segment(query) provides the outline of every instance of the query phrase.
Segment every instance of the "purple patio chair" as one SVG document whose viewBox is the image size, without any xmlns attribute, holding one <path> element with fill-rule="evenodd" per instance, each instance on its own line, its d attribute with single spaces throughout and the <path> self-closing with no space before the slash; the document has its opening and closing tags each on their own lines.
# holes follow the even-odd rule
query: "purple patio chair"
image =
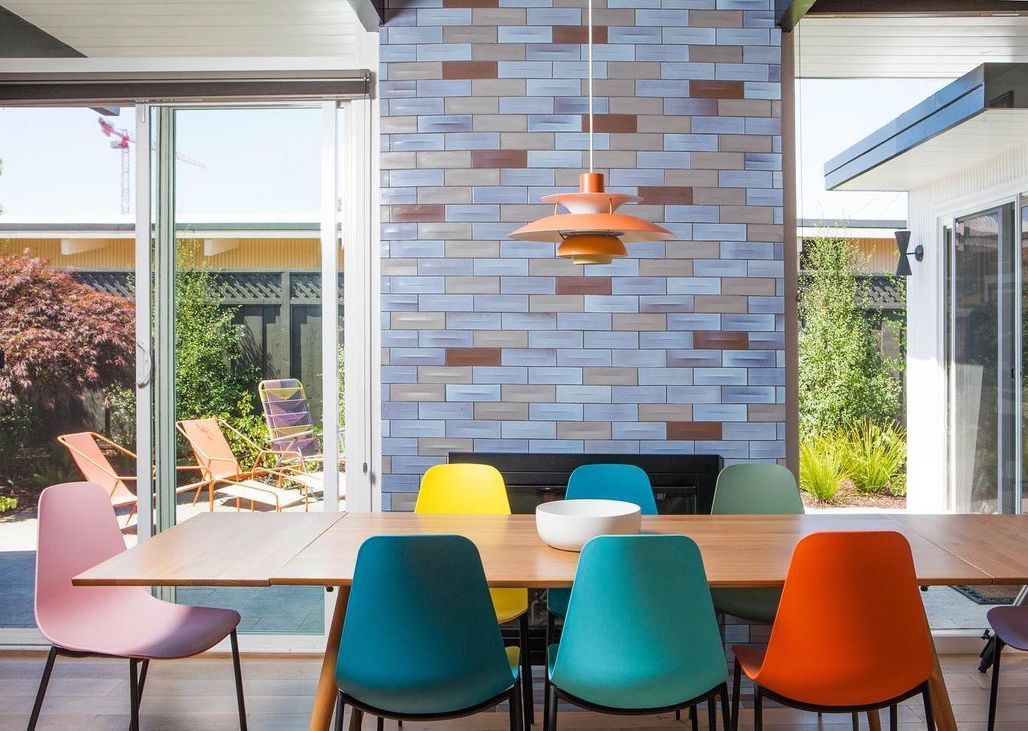
<svg viewBox="0 0 1028 731">
<path fill-rule="evenodd" d="M 266 423 L 270 436 L 271 449 L 277 452 L 293 453 L 299 456 L 291 459 L 287 458 L 282 462 L 299 462 L 301 469 L 308 463 L 322 461 L 322 452 L 320 442 L 314 432 L 314 422 L 302 382 L 296 379 L 275 379 L 261 381 L 258 387 Z"/>
<path fill-rule="evenodd" d="M 54 485 L 41 492 L 38 508 L 38 544 L 36 569 L 35 616 L 39 630 L 51 645 L 27 729 L 34 730 L 57 655 L 72 657 L 103 656 L 129 659 L 131 730 L 139 728 L 139 706 L 149 661 L 190 657 L 205 651 L 230 636 L 240 728 L 247 729 L 236 630 L 241 615 L 232 610 L 181 605 L 155 599 L 146 588 L 122 586 L 100 587 L 74 587 L 72 577 L 125 550 L 125 544 L 109 496 L 101 486 L 86 481 Z"/>
</svg>

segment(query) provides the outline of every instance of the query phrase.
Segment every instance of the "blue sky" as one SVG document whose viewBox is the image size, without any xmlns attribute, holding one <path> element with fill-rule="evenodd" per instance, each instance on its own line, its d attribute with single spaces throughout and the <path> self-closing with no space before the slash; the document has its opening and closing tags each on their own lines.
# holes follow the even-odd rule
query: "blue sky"
<svg viewBox="0 0 1028 731">
<path fill-rule="evenodd" d="M 187 109 L 178 113 L 178 152 L 203 164 L 203 169 L 187 163 L 178 164 L 177 203 L 179 220 L 317 220 L 319 207 L 320 151 L 320 110 L 312 109 Z M 28 219 L 105 220 L 121 218 L 120 154 L 101 133 L 97 113 L 87 109 L 7 109 L 0 109 L 0 159 L 4 160 L 0 183 L 0 203 L 8 220 Z M 906 218 L 905 194 L 825 192 L 822 172 L 824 162 L 947 83 L 943 80 L 809 80 L 801 80 L 797 92 L 800 131 L 798 217 L 836 220 Z M 112 123 L 134 132 L 134 109 L 127 108 Z"/>
<path fill-rule="evenodd" d="M 178 152 L 203 164 L 203 168 L 181 162 L 177 166 L 177 211 L 180 219 L 317 220 L 320 203 L 320 109 L 251 109 L 237 110 L 195 109 L 178 112 Z M 5 109 L 0 109 L 0 158 L 4 162 L 0 183 L 0 203 L 8 220 L 50 218 L 54 220 L 109 220 L 121 218 L 121 154 L 101 132 L 97 113 L 88 109 Z M 135 109 L 127 108 L 117 117 L 107 118 L 117 127 L 135 132 Z M 130 152 L 133 172 L 137 149 L 133 142 Z M 130 176 L 130 194 L 135 180 Z"/>
</svg>

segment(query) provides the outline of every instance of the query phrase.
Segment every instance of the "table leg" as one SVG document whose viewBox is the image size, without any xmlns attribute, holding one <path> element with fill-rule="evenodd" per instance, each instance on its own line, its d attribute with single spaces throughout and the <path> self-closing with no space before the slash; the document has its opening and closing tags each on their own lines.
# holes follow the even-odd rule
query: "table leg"
<svg viewBox="0 0 1028 731">
<path fill-rule="evenodd" d="M 957 726 L 938 656 L 935 651 L 933 642 L 933 658 L 934 662 L 933 673 L 929 680 L 930 693 L 935 724 L 938 731 L 957 731 Z"/>
<path fill-rule="evenodd" d="M 327 643 L 308 731 L 328 731 L 336 703 L 335 670 L 341 632 L 346 611 L 350 590 L 348 586 L 336 587 L 337 597 L 327 637 Z"/>
</svg>

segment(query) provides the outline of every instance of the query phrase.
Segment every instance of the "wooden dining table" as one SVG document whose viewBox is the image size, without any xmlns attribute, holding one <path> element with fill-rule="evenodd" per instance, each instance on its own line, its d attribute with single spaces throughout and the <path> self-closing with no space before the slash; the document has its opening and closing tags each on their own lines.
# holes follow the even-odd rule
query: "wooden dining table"
<svg viewBox="0 0 1028 731">
<path fill-rule="evenodd" d="M 260 586 L 283 585 L 335 587 L 336 598 L 309 729 L 323 731 L 329 727 L 335 702 L 335 663 L 359 546 L 374 535 L 459 534 L 471 539 L 479 549 L 487 581 L 493 587 L 559 588 L 572 586 L 579 554 L 551 549 L 537 537 L 533 516 L 306 513 L 204 513 L 101 563 L 74 578 L 75 585 L 200 586 Z M 1028 584 L 1028 515 L 809 514 L 778 516 L 683 515 L 643 517 L 644 533 L 683 534 L 696 541 L 702 554 L 708 581 L 712 587 L 774 587 L 783 585 L 793 549 L 802 537 L 819 531 L 898 531 L 910 542 L 918 582 L 923 586 L 1007 584 Z M 957 729 L 938 659 L 931 684 L 937 728 L 944 731 Z"/>
</svg>

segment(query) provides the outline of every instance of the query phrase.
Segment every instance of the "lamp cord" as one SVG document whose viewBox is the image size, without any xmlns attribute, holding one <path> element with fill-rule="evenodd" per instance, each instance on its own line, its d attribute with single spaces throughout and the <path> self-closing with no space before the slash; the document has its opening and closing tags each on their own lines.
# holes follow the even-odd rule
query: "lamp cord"
<svg viewBox="0 0 1028 731">
<path fill-rule="evenodd" d="M 593 137 L 594 133 L 593 114 L 593 25 L 592 0 L 587 0 L 588 38 L 588 106 L 589 128 L 589 169 L 592 174 L 594 165 L 593 159 L 594 155 L 594 150 Z"/>
</svg>

